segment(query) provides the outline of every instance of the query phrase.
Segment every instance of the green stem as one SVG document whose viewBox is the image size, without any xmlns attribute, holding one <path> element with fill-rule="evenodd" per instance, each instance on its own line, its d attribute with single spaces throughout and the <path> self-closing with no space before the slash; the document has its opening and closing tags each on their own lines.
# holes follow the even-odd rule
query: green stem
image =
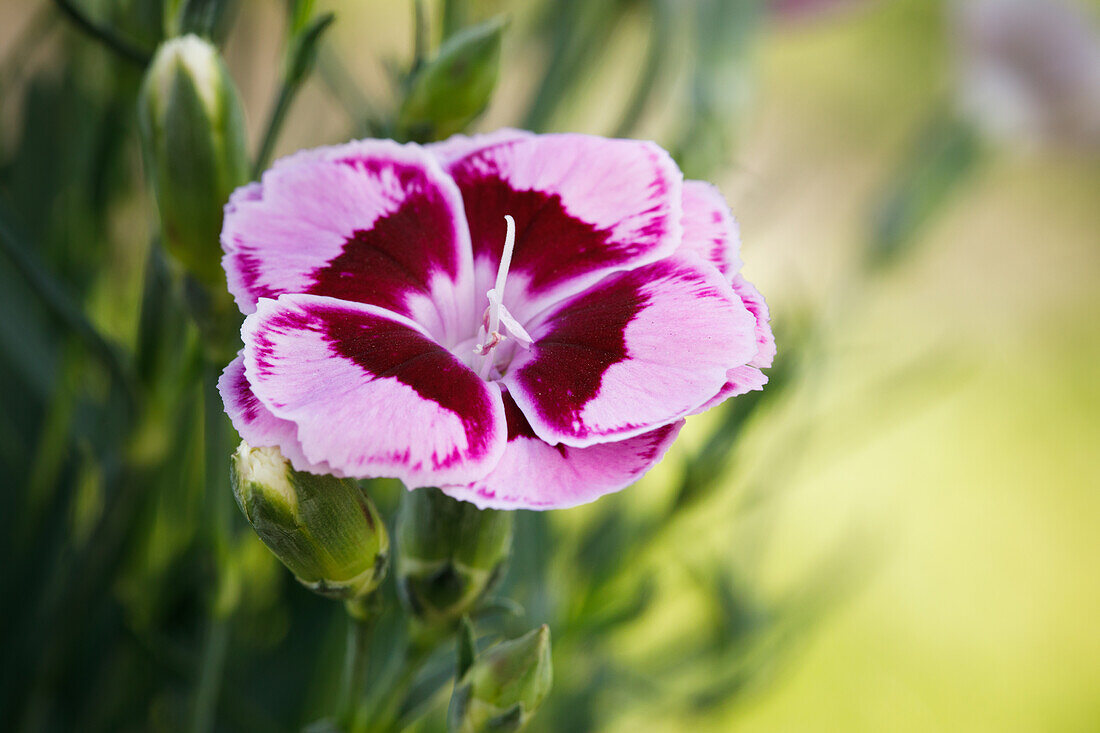
<svg viewBox="0 0 1100 733">
<path fill-rule="evenodd" d="M 215 614 L 210 618 L 203 646 L 191 729 L 192 733 L 205 733 L 212 730 L 221 684 L 225 658 L 229 637 L 229 618 Z"/>
<path fill-rule="evenodd" d="M 614 137 L 627 137 L 634 131 L 656 86 L 671 42 L 672 13 L 667 0 L 651 0 L 650 35 L 646 58 L 630 100 L 613 134 Z"/>
<path fill-rule="evenodd" d="M 269 165 L 279 133 L 297 89 L 297 85 L 290 84 L 284 80 L 280 86 L 277 98 L 268 121 L 253 170 L 253 179 L 258 178 Z"/>
<path fill-rule="evenodd" d="M 378 135 L 381 128 L 376 106 L 357 84 L 340 58 L 327 47 L 323 47 L 318 54 L 317 65 L 321 80 L 328 88 L 332 95 L 352 120 L 355 137 L 369 136 L 373 137 Z"/>
<path fill-rule="evenodd" d="M 622 4 L 609 2 L 598 3 L 581 0 L 564 0 L 554 5 L 554 23 L 551 56 L 530 107 L 524 117 L 523 127 L 536 132 L 542 132 L 549 126 L 562 103 L 580 80 L 587 77 L 596 61 L 607 48 L 610 32 L 623 8 Z"/>
<path fill-rule="evenodd" d="M 411 638 L 400 668 L 382 693 L 382 698 L 364 712 L 369 712 L 369 721 L 359 717 L 353 733 L 387 733 L 398 730 L 398 718 L 413 681 L 434 648 L 434 644 L 420 643 Z"/>
<path fill-rule="evenodd" d="M 448 680 L 433 692 L 421 703 L 409 710 L 402 713 L 394 726 L 394 731 L 405 731 L 417 721 L 421 719 L 434 709 L 442 705 L 449 698 L 452 688 L 450 684 L 451 680 Z"/>
<path fill-rule="evenodd" d="M 424 0 L 414 0 L 414 48 L 413 61 L 410 73 L 410 77 L 416 73 L 426 61 L 428 52 L 429 40 L 429 34 L 427 10 Z"/>
<path fill-rule="evenodd" d="M 230 554 L 231 516 L 228 504 L 231 493 L 227 465 L 229 433 L 217 387 L 218 368 L 208 361 L 203 368 L 205 489 L 207 544 L 216 566 L 215 590 L 210 601 L 207 631 L 200 662 L 191 729 L 192 733 L 205 733 L 212 729 L 221 686 L 231 617 L 235 603 Z"/>
<path fill-rule="evenodd" d="M 69 0 L 54 0 L 55 5 L 82 31 L 98 40 L 129 62 L 143 68 L 151 61 L 151 54 L 138 46 L 115 33 L 112 29 L 89 18 Z"/>
<path fill-rule="evenodd" d="M 466 0 L 443 0 L 442 17 L 442 28 L 441 39 L 445 41 L 467 25 L 467 13 Z"/>
<path fill-rule="evenodd" d="M 253 178 L 257 178 L 269 165 L 276 141 L 292 101 L 311 70 L 316 60 L 318 45 L 325 30 L 331 25 L 335 18 L 334 13 L 327 13 L 314 19 L 303 28 L 296 30 L 289 40 L 289 45 L 284 55 L 284 66 L 277 98 L 267 125 L 253 171 Z"/>
<path fill-rule="evenodd" d="M 339 57 L 326 46 L 317 53 L 317 69 L 323 83 L 351 119 L 355 137 L 375 136 L 381 126 L 377 121 L 378 115 L 374 104 L 359 87 Z"/>
<path fill-rule="evenodd" d="M 340 698 L 337 710 L 337 721 L 341 730 L 351 731 L 354 727 L 361 708 L 360 704 L 369 660 L 368 650 L 374 618 L 373 613 L 362 616 L 349 612 L 348 619 L 345 659 Z"/>
</svg>

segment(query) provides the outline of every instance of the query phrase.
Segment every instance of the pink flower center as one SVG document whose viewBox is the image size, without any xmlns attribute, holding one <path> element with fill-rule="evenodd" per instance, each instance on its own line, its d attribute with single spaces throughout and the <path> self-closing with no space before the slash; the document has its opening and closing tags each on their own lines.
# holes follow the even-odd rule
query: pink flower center
<svg viewBox="0 0 1100 733">
<path fill-rule="evenodd" d="M 510 336 L 523 348 L 528 348 L 533 341 L 524 328 L 511 314 L 503 303 L 503 296 L 515 244 L 515 221 L 510 215 L 505 215 L 507 227 L 506 238 L 494 287 L 487 291 L 488 306 L 484 314 L 477 336 L 478 342 L 474 347 L 473 351 L 481 360 L 477 370 L 482 379 L 488 381 L 495 361 L 495 349 Z"/>
</svg>

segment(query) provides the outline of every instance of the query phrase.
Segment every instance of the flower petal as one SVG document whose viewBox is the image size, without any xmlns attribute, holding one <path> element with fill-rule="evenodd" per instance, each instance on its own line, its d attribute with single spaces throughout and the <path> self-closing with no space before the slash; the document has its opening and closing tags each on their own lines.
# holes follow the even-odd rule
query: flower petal
<svg viewBox="0 0 1100 733">
<path fill-rule="evenodd" d="M 739 229 L 724 198 L 716 187 L 706 182 L 690 180 L 683 183 L 683 240 L 680 249 L 694 252 L 714 266 L 730 280 L 739 272 L 743 265 L 740 255 L 740 240 Z"/>
<path fill-rule="evenodd" d="M 727 371 L 727 381 L 716 395 L 691 412 L 691 414 L 698 414 L 713 408 L 730 398 L 748 393 L 750 391 L 761 391 L 768 381 L 768 377 L 758 368 L 747 365 L 743 365 Z"/>
<path fill-rule="evenodd" d="M 503 395 L 508 424 L 508 445 L 498 465 L 484 478 L 463 486 L 446 486 L 442 489 L 452 497 L 471 502 L 483 509 L 553 509 L 568 508 L 593 501 L 604 495 L 618 491 L 633 483 L 660 461 L 677 436 L 684 423 L 680 420 L 632 438 L 580 448 L 561 445 L 551 446 L 537 436 L 509 393 Z"/>
<path fill-rule="evenodd" d="M 732 286 L 756 321 L 755 332 L 757 347 L 757 355 L 749 362 L 749 366 L 764 368 L 771 367 L 777 352 L 776 345 L 769 321 L 770 315 L 766 302 L 760 292 L 752 285 L 739 275 L 733 278 Z"/>
<path fill-rule="evenodd" d="M 223 400 L 227 414 L 242 440 L 255 447 L 278 447 L 282 453 L 292 464 L 296 470 L 319 474 L 332 473 L 332 469 L 324 463 L 314 464 L 306 459 L 297 438 L 297 427 L 293 422 L 276 417 L 259 401 L 253 392 L 245 373 L 243 350 L 224 370 L 218 381 L 218 388 Z"/>
<path fill-rule="evenodd" d="M 458 189 L 430 154 L 415 145 L 401 146 L 389 141 L 367 140 L 307 151 L 282 159 L 257 182 L 237 190 L 226 207 L 222 238 L 229 287 L 243 313 L 254 312 L 258 298 L 275 298 L 284 293 L 312 293 L 375 305 L 412 318 L 425 325 L 434 336 L 450 343 L 469 334 L 461 333 L 473 317 L 472 265 L 468 230 Z"/>
<path fill-rule="evenodd" d="M 613 274 L 539 317 L 528 329 L 535 340 L 529 351 L 518 352 L 502 380 L 538 436 L 550 443 L 583 446 L 631 437 L 675 421 L 715 395 L 725 383 L 728 370 L 748 362 L 756 353 L 753 317 L 717 270 L 689 252 L 629 271 Z"/>
<path fill-rule="evenodd" d="M 428 144 L 424 147 L 446 168 L 452 164 L 480 150 L 500 144 L 522 139 L 535 137 L 535 134 L 528 131 L 512 128 L 501 128 L 491 132 L 469 136 L 461 134 L 456 134 L 443 141 Z"/>
<path fill-rule="evenodd" d="M 283 295 L 276 301 L 263 298 L 243 326 L 246 376 L 256 395 L 276 417 L 295 422 L 305 458 L 355 477 L 398 477 L 410 488 L 468 482 L 481 478 L 498 463 L 506 442 L 506 425 L 499 388 L 482 381 L 413 321 L 377 307 L 311 295 Z"/>
<path fill-rule="evenodd" d="M 504 303 L 521 323 L 553 303 L 583 290 L 610 272 L 652 262 L 671 254 L 679 244 L 682 230 L 682 175 L 666 152 L 651 142 L 612 140 L 576 134 L 532 136 L 504 135 L 446 165 L 462 193 L 473 242 L 476 295 L 492 288 L 506 238 L 505 214 L 513 216 L 516 223 L 516 240 Z"/>
</svg>

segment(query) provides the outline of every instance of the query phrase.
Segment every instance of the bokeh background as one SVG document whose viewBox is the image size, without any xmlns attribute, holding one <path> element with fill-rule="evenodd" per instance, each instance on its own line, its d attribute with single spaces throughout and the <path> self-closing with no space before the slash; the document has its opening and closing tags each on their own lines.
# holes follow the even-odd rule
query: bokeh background
<svg viewBox="0 0 1100 733">
<path fill-rule="evenodd" d="M 1069 88 L 1086 132 L 1076 137 L 998 125 L 1016 112 L 962 90 L 968 54 L 960 6 L 926 0 L 790 2 L 745 15 L 736 1 L 721 24 L 696 22 L 707 2 L 482 3 L 476 13 L 509 15 L 498 88 L 476 130 L 511 125 L 652 138 L 679 154 L 686 170 L 720 185 L 741 225 L 746 274 L 768 298 L 790 377 L 725 447 L 718 490 L 677 517 L 630 561 L 650 590 L 642 609 L 600 635 L 555 639 L 556 697 L 584 716 L 553 709 L 535 722 L 538 730 L 663 731 L 1091 731 L 1100 729 L 1100 146 L 1096 117 L 1100 51 L 1084 55 L 1080 86 Z M 24 273 L 0 255 L 0 448 L 4 512 L 3 728 L 13 730 L 174 730 L 186 728 L 207 578 L 202 551 L 201 475 L 151 479 L 134 530 L 73 607 L 63 566 L 91 557 L 113 486 L 91 435 L 112 425 L 82 421 L 83 402 L 106 389 L 82 348 L 41 309 Z M 133 341 L 155 205 L 143 182 L 133 109 L 139 75 L 82 36 L 44 0 L 6 0 L 0 8 L 0 191 L 5 217 L 92 324 L 119 344 Z M 242 531 L 238 552 L 247 570 L 215 726 L 222 730 L 291 730 L 317 716 L 340 659 L 338 617 L 303 591 Z M 319 2 L 338 14 L 313 75 L 294 104 L 277 153 L 363 135 L 362 116 L 393 104 L 387 68 L 407 62 L 413 31 L 409 2 Z M 618 497 L 517 525 L 517 566 L 533 551 L 543 560 L 542 588 L 515 591 L 533 621 L 594 612 L 574 597 L 586 556 L 575 548 L 611 517 L 671 515 L 670 493 L 715 432 L 720 416 L 701 416 L 656 471 Z M 278 80 L 285 10 L 273 0 L 243 2 L 224 49 L 257 144 Z M 152 45 L 147 3 L 97 0 L 84 6 Z M 719 655 L 698 634 L 739 614 L 762 635 Z M 789 599 L 798 610 L 772 629 L 743 598 L 770 609 Z M 639 72 L 654 79 L 639 115 L 623 122 Z M 1059 68 L 1073 66 L 1065 41 L 1031 54 Z M 1080 7 L 1087 36 L 1100 48 L 1098 5 Z M 716 566 L 733 601 L 715 604 L 706 573 Z M 573 66 L 571 81 L 546 86 L 547 70 Z M 674 652 L 694 643 L 700 652 L 686 661 Z"/>
</svg>

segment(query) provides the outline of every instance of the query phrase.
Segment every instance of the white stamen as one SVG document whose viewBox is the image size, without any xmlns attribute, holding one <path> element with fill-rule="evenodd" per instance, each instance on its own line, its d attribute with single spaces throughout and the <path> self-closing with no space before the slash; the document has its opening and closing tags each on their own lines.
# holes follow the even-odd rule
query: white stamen
<svg viewBox="0 0 1100 733">
<path fill-rule="evenodd" d="M 512 337 L 525 349 L 530 346 L 533 340 L 523 327 L 510 313 L 502 304 L 500 314 L 501 324 L 511 337 Z"/>
<path fill-rule="evenodd" d="M 515 244 L 515 223 L 513 217 L 505 215 L 507 230 L 500 264 L 498 270 L 494 288 L 487 293 L 490 305 L 488 332 L 493 333 L 498 331 L 500 310 L 502 306 L 502 299 Z"/>
<path fill-rule="evenodd" d="M 501 330 L 501 321 L 508 332 L 526 349 L 530 344 L 531 338 L 523 328 L 503 305 L 503 296 L 515 244 L 515 223 L 512 216 L 505 214 L 507 228 L 505 241 L 494 287 L 487 292 L 488 306 L 484 323 L 479 329 L 478 335 L 479 343 L 474 348 L 475 353 L 484 357 L 479 373 L 482 378 L 487 379 L 493 363 L 491 352 L 505 337 Z"/>
</svg>

